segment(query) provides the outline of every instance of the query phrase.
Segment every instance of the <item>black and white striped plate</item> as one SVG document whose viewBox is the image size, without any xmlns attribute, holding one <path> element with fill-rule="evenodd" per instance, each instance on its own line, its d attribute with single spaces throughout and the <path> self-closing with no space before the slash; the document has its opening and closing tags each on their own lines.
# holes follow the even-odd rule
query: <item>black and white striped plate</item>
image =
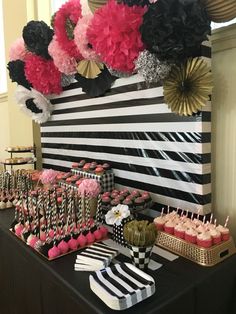
<svg viewBox="0 0 236 314">
<path fill-rule="evenodd" d="M 155 282 L 153 278 L 139 269 L 133 265 L 129 263 L 123 263 L 119 264 L 116 264 L 110 267 L 97 271 L 93 274 L 89 276 L 90 286 L 91 290 L 109 307 L 115 310 L 123 310 L 128 308 L 144 300 L 149 297 L 155 293 Z"/>
</svg>

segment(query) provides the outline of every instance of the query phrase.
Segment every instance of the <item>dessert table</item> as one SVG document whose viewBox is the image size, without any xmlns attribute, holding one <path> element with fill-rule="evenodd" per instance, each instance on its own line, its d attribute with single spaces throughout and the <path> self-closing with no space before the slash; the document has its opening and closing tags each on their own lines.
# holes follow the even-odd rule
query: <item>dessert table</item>
<svg viewBox="0 0 236 314">
<path fill-rule="evenodd" d="M 0 314 L 80 314 L 95 313 L 104 314 L 116 312 L 107 307 L 90 289 L 88 277 L 90 273 L 73 271 L 77 252 L 72 253 L 57 260 L 49 262 L 33 251 L 8 231 L 14 213 L 11 209 L 0 212 L 0 280 L 1 284 L 0 301 Z M 217 265 L 209 268 L 200 266 L 181 257 L 173 261 L 166 261 L 161 256 L 159 262 L 163 264 L 157 271 L 147 271 L 156 281 L 156 291 L 153 296 L 125 311 L 128 314 L 133 313 L 180 314 L 236 314 L 236 254 Z M 130 261 L 127 257 L 123 256 L 124 261 Z"/>
</svg>

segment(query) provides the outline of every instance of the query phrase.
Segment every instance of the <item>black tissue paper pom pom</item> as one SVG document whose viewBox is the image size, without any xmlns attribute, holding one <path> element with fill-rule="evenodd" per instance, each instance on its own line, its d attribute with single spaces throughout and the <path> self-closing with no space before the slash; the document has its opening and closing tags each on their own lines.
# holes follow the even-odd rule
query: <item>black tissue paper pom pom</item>
<svg viewBox="0 0 236 314">
<path fill-rule="evenodd" d="M 23 29 L 23 37 L 26 46 L 29 51 L 34 53 L 47 59 L 51 59 L 51 58 L 48 52 L 48 46 L 50 43 L 53 37 L 54 33 L 53 31 L 45 22 L 41 21 L 30 21 Z"/>
<path fill-rule="evenodd" d="M 30 89 L 32 86 L 26 79 L 24 70 L 25 64 L 23 61 L 19 60 L 14 60 L 16 61 L 10 61 L 7 66 L 7 68 L 9 72 L 9 76 L 12 81 L 17 83 L 20 85 L 24 86 L 25 88 Z"/>
<path fill-rule="evenodd" d="M 123 3 L 129 6 L 129 7 L 134 6 L 134 5 L 143 7 L 145 6 L 149 6 L 150 4 L 149 0 L 121 0 L 117 2 L 119 3 Z"/>
<path fill-rule="evenodd" d="M 38 108 L 36 104 L 34 103 L 34 99 L 32 98 L 28 99 L 27 99 L 25 103 L 26 107 L 34 113 L 38 114 L 43 112 L 42 110 Z"/>
<path fill-rule="evenodd" d="M 140 28 L 143 42 L 146 44 L 148 50 L 156 54 L 159 60 L 172 62 L 176 63 L 184 61 L 187 57 L 196 56 L 200 49 L 200 46 L 203 41 L 208 39 L 207 36 L 210 32 L 210 20 L 202 3 L 197 0 L 159 0 L 155 3 L 150 5 L 147 12 L 144 14 L 143 23 Z"/>
</svg>

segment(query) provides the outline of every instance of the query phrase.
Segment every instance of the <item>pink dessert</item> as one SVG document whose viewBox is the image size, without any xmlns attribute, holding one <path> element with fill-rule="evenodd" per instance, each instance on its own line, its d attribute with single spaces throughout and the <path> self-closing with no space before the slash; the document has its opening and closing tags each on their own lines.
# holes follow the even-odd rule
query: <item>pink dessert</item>
<svg viewBox="0 0 236 314">
<path fill-rule="evenodd" d="M 30 235 L 27 240 L 27 243 L 29 246 L 34 248 L 35 246 L 35 245 L 39 239 L 39 238 L 33 235 Z"/>
<path fill-rule="evenodd" d="M 60 255 L 60 251 L 57 247 L 57 246 L 54 245 L 48 252 L 48 256 L 50 259 L 58 257 Z"/>
<path fill-rule="evenodd" d="M 172 220 L 170 220 L 166 222 L 164 226 L 164 230 L 165 232 L 170 234 L 174 234 L 174 230 L 175 224 Z"/>
<path fill-rule="evenodd" d="M 98 240 L 102 239 L 103 235 L 101 231 L 99 230 L 101 229 L 96 229 L 98 230 L 95 230 L 93 234 L 96 240 Z"/>
<path fill-rule="evenodd" d="M 68 241 L 68 245 L 71 250 L 76 250 L 78 246 L 77 240 L 76 240 L 73 238 L 72 238 Z"/>
<path fill-rule="evenodd" d="M 106 237 L 108 233 L 108 229 L 104 226 L 102 226 L 100 227 L 100 231 L 102 234 L 103 238 L 105 238 Z"/>
<path fill-rule="evenodd" d="M 111 194 L 111 198 L 113 198 L 113 199 L 119 196 L 119 193 L 116 192 L 112 192 Z"/>
<path fill-rule="evenodd" d="M 15 233 L 17 236 L 21 236 L 22 233 L 24 229 L 24 227 L 21 223 L 17 223 L 19 224 L 15 225 Z"/>
<path fill-rule="evenodd" d="M 86 245 L 87 243 L 87 238 L 81 233 L 77 239 L 77 242 L 80 247 L 82 247 Z"/>
<path fill-rule="evenodd" d="M 174 228 L 174 235 L 179 238 L 184 239 L 185 235 L 186 227 L 181 223 L 177 224 Z"/>
<path fill-rule="evenodd" d="M 221 241 L 222 240 L 220 231 L 219 231 L 216 229 L 210 229 L 210 230 L 209 232 L 212 238 L 213 244 L 219 244 Z"/>
<path fill-rule="evenodd" d="M 157 216 L 154 220 L 155 225 L 157 229 L 158 230 L 162 231 L 164 230 L 165 218 L 160 216 L 158 218 Z"/>
<path fill-rule="evenodd" d="M 225 241 L 229 240 L 230 236 L 229 229 L 226 227 L 221 226 L 223 225 L 219 225 L 215 228 L 221 233 L 221 237 L 223 241 Z"/>
<path fill-rule="evenodd" d="M 52 238 L 54 237 L 54 232 L 51 228 L 49 231 L 49 237 Z"/>
<path fill-rule="evenodd" d="M 202 247 L 207 248 L 211 247 L 212 245 L 212 240 L 211 236 L 209 232 L 203 232 L 205 233 L 201 233 L 197 235 L 197 244 Z"/>
<path fill-rule="evenodd" d="M 199 225 L 196 229 L 197 232 L 200 233 L 205 233 L 206 231 L 206 230 L 205 226 L 201 224 L 202 225 Z"/>
<path fill-rule="evenodd" d="M 45 240 L 46 242 L 46 233 L 42 231 L 40 231 L 40 240 L 44 242 Z"/>
<path fill-rule="evenodd" d="M 185 239 L 187 242 L 195 244 L 197 241 L 197 235 L 198 235 L 197 231 L 196 231 L 192 228 L 188 229 L 185 232 Z"/>
<path fill-rule="evenodd" d="M 111 193 L 110 192 L 107 192 L 103 193 L 102 197 L 109 197 Z"/>
<path fill-rule="evenodd" d="M 103 167 L 98 167 L 95 169 L 95 173 L 98 175 L 102 175 L 104 172 L 104 171 Z"/>
<path fill-rule="evenodd" d="M 79 163 L 74 162 L 73 164 L 72 162 L 72 168 L 78 168 L 79 164 Z"/>
<path fill-rule="evenodd" d="M 69 248 L 68 244 L 63 240 L 62 239 L 58 245 L 58 249 L 60 250 L 60 254 L 64 254 L 68 252 Z"/>
<path fill-rule="evenodd" d="M 91 234 L 90 230 L 86 236 L 87 242 L 89 244 L 95 242 L 95 236 L 93 234 L 92 232 Z"/>
</svg>

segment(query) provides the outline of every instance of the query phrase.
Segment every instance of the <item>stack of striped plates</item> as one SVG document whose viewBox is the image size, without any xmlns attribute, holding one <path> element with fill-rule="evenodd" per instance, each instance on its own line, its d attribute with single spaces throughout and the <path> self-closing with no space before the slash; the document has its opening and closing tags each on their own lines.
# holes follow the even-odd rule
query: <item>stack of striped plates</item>
<svg viewBox="0 0 236 314">
<path fill-rule="evenodd" d="M 118 255 L 119 251 L 116 249 L 100 243 L 94 243 L 94 244 L 87 248 L 79 254 L 77 255 L 76 262 L 74 268 L 77 271 L 94 271 L 102 269 L 108 266 L 113 258 Z"/>
<path fill-rule="evenodd" d="M 140 302 L 149 297 L 155 293 L 155 282 L 153 278 L 131 264 L 127 263 L 116 264 L 115 265 L 96 272 L 89 277 L 91 290 L 109 307 L 115 310 L 123 310 L 128 308 Z"/>
</svg>

